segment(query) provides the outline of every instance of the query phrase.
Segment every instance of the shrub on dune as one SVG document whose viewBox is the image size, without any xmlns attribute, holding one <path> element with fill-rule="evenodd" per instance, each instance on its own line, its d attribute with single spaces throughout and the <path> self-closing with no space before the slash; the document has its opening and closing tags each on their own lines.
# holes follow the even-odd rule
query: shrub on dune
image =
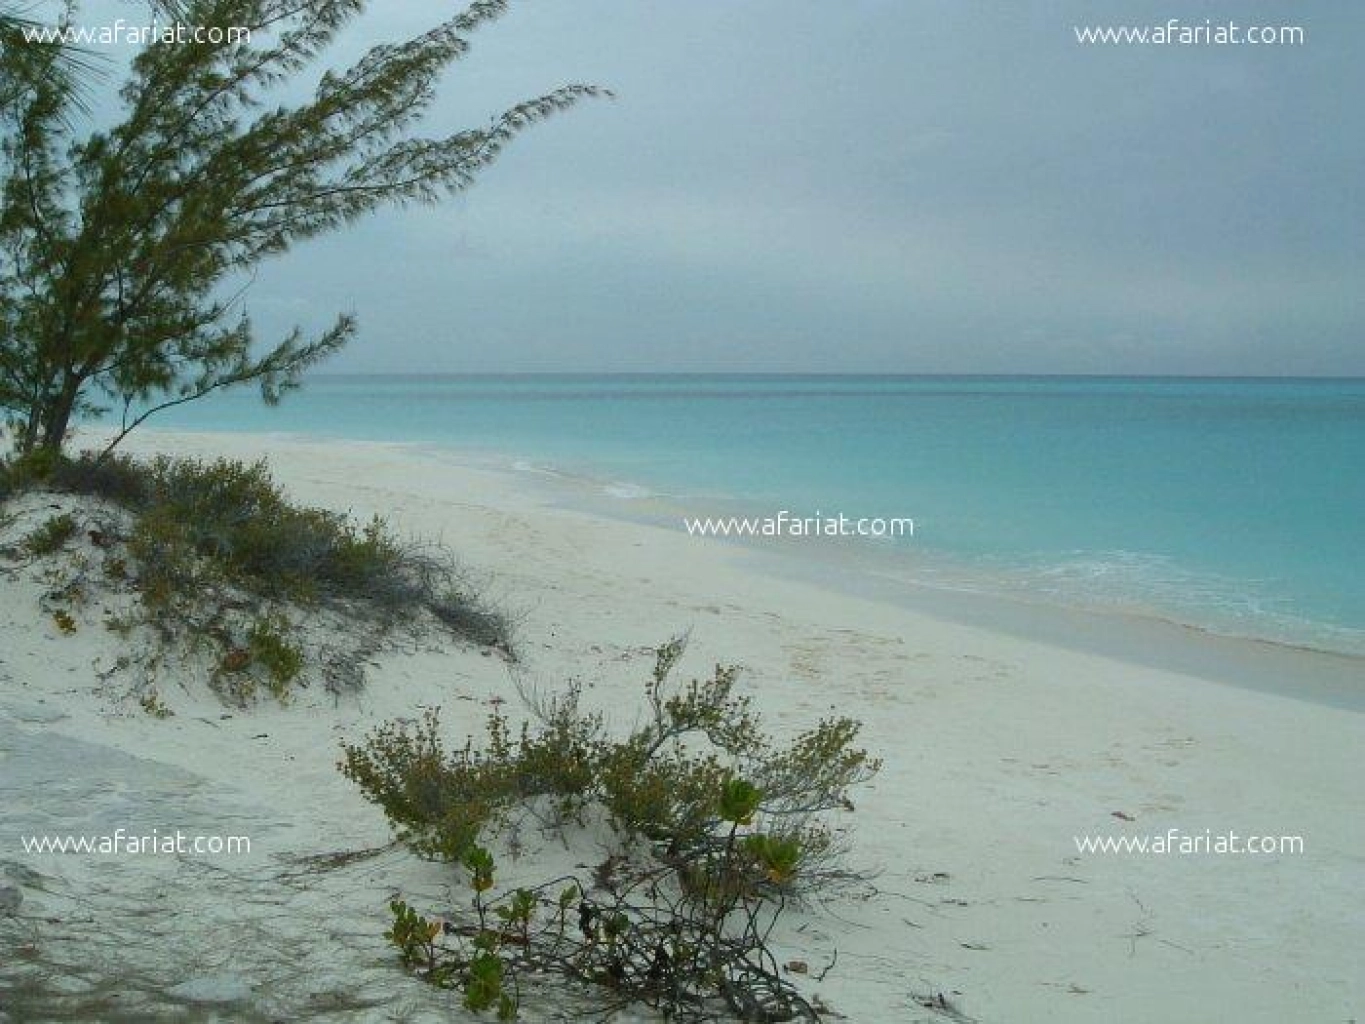
<svg viewBox="0 0 1365 1024">
<path fill-rule="evenodd" d="M 158 458 L 144 463 L 122 455 L 98 459 L 87 454 L 72 460 L 56 456 L 40 467 L 28 458 L 3 476 L 15 492 L 32 489 L 98 499 L 98 529 L 87 531 L 101 554 L 103 586 L 132 592 L 141 611 L 109 620 L 122 634 L 148 634 L 156 641 L 139 661 L 149 674 L 175 655 L 206 657 L 214 686 L 233 703 L 247 703 L 263 689 L 282 699 L 317 667 L 330 685 L 355 685 L 363 659 L 395 628 L 431 625 L 463 640 L 512 654 L 508 619 L 475 597 L 446 551 L 402 542 L 380 517 L 361 525 L 347 515 L 292 503 L 262 462 Z M 33 555 L 53 554 L 80 530 L 71 515 L 65 515 L 47 520 L 28 536 L 24 546 Z M 322 620 L 343 636 L 330 658 L 322 656 Z"/>
</svg>

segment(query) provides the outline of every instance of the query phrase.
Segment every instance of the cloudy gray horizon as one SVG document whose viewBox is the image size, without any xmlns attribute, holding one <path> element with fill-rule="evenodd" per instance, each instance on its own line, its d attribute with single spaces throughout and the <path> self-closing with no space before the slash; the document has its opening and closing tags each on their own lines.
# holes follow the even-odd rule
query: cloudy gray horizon
<svg viewBox="0 0 1365 1024">
<path fill-rule="evenodd" d="M 610 87 L 617 99 L 589 102 L 524 134 L 470 192 L 438 207 L 388 211 L 263 266 L 245 304 L 267 338 L 300 323 L 317 330 L 344 309 L 359 315 L 360 335 L 327 372 L 807 372 L 1365 375 L 1361 176 L 1365 154 L 1358 109 L 1365 92 L 1365 5 L 1328 2 L 1031 3 L 750 0 L 541 0 L 521 3 L 475 36 L 473 51 L 446 76 L 428 126 L 439 134 L 481 122 L 507 104 L 574 80 Z M 1080 47 L 1072 25 L 1164 22 L 1169 18 L 1304 26 L 1305 44 L 1295 47 Z M 346 39 L 347 49 L 415 33 L 449 13 L 446 2 L 381 3 Z"/>
</svg>

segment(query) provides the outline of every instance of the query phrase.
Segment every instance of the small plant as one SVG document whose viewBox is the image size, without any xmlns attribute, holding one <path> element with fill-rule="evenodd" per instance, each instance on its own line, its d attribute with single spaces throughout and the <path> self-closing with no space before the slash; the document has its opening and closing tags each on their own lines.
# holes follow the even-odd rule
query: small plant
<svg viewBox="0 0 1365 1024">
<path fill-rule="evenodd" d="M 517 1013 L 517 1003 L 514 997 L 505 990 L 504 962 L 496 953 L 496 939 L 486 933 L 475 940 L 476 952 L 467 965 L 463 982 L 464 1004 L 470 1010 L 478 1012 L 496 1008 L 498 1019 L 505 1021 L 515 1020 Z"/>
<path fill-rule="evenodd" d="M 53 515 L 25 538 L 24 545 L 30 554 L 37 556 L 43 556 L 55 553 L 62 548 L 74 537 L 78 528 L 75 519 L 69 514 Z"/>
<path fill-rule="evenodd" d="M 745 837 L 743 848 L 750 855 L 769 881 L 778 886 L 786 886 L 795 878 L 801 862 L 802 850 L 798 840 L 769 834 L 755 834 Z"/>
<path fill-rule="evenodd" d="M 731 779 L 726 781 L 722 787 L 719 803 L 719 814 L 722 819 L 737 825 L 750 825 L 761 803 L 763 793 L 744 779 Z"/>
<path fill-rule="evenodd" d="M 163 702 L 155 690 L 151 690 L 139 698 L 139 704 L 146 713 L 155 718 L 163 720 L 174 716 L 174 711 Z"/>
<path fill-rule="evenodd" d="M 420 973 L 427 981 L 442 989 L 448 989 L 453 979 L 453 968 L 441 963 L 441 957 L 437 947 L 437 939 L 442 933 L 441 923 L 426 919 L 402 900 L 395 900 L 389 904 L 389 911 L 393 913 L 393 923 L 383 935 L 399 949 L 399 955 L 405 968 Z"/>
<path fill-rule="evenodd" d="M 248 639 L 248 648 L 251 660 L 265 671 L 270 690 L 278 698 L 283 699 L 292 683 L 297 679 L 303 666 L 304 657 L 301 650 L 287 639 L 289 625 L 287 621 L 280 618 L 258 620 L 253 626 Z"/>
<path fill-rule="evenodd" d="M 65 610 L 59 609 L 52 612 L 52 618 L 54 623 L 60 632 L 64 635 L 72 635 L 76 633 L 78 628 L 75 620 L 71 614 Z"/>
<path fill-rule="evenodd" d="M 462 862 L 470 876 L 470 885 L 476 894 L 483 893 L 492 887 L 494 882 L 494 862 L 490 853 L 482 847 L 475 845 L 470 847 L 463 853 Z"/>
</svg>

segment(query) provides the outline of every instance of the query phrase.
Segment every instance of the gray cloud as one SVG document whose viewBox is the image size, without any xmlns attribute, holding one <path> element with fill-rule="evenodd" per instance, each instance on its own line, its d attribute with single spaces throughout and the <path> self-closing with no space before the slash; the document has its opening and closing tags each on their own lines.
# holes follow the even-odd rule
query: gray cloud
<svg viewBox="0 0 1365 1024">
<path fill-rule="evenodd" d="M 270 264 L 251 291 L 251 311 L 261 325 L 278 331 L 300 316 L 317 325 L 339 308 L 358 312 L 363 336 L 332 367 L 351 371 L 690 370 L 1365 374 L 1361 277 L 1365 143 L 1357 112 L 1365 89 L 1365 6 L 1333 2 L 994 3 L 767 0 L 542 0 L 524 3 L 479 36 L 468 60 L 454 70 L 431 118 L 432 130 L 453 129 L 533 92 L 576 79 L 616 89 L 617 101 L 590 104 L 526 135 L 469 195 L 440 208 L 392 212 Z M 1072 24 L 1162 21 L 1171 16 L 1306 27 L 1301 48 L 1080 48 Z M 369 40 L 415 31 L 444 14 L 446 0 L 381 4 L 346 43 L 353 53 Z"/>
</svg>

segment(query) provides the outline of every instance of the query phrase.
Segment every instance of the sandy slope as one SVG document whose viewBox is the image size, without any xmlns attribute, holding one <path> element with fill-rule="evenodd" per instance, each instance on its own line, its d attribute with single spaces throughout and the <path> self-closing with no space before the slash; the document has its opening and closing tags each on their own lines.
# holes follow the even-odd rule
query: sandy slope
<svg viewBox="0 0 1365 1024">
<path fill-rule="evenodd" d="M 1365 715 L 1047 646 L 758 573 L 731 546 L 550 507 L 526 480 L 385 446 L 316 444 L 265 437 L 145 435 L 138 447 L 271 458 L 278 476 L 304 501 L 389 516 L 404 530 L 449 542 L 517 613 L 526 674 L 545 685 L 577 676 L 600 705 L 620 709 L 638 693 L 654 643 L 691 628 L 687 669 L 702 674 L 714 662 L 742 662 L 749 691 L 780 730 L 798 730 L 834 709 L 866 720 L 865 740 L 886 762 L 851 817 L 857 862 L 878 868 L 877 895 L 794 918 L 781 941 L 817 971 L 839 954 L 825 981 L 806 985 L 850 1021 L 949 1020 L 916 999 L 943 992 L 962 1015 L 979 1021 L 1352 1021 L 1362 1012 L 1360 950 L 1365 947 L 1365 834 L 1357 785 L 1365 759 Z M 19 915 L 0 918 L 0 1006 L 21 1021 L 42 983 L 70 989 L 71 1019 L 140 1019 L 160 1007 L 182 1019 L 460 1019 L 449 1000 L 399 975 L 380 938 L 391 892 L 437 906 L 451 873 L 393 850 L 339 868 L 298 858 L 384 844 L 385 822 L 334 770 L 339 740 L 437 703 L 454 735 L 478 730 L 490 699 L 515 699 L 506 666 L 477 652 L 422 649 L 384 655 L 364 696 L 339 702 L 312 690 L 290 708 L 228 713 L 197 685 L 164 694 L 176 717 L 156 721 L 97 679 L 117 649 L 96 621 L 65 638 L 36 609 L 39 584 L 0 579 L 0 885 L 22 886 Z M 19 833 L 104 831 L 122 825 L 250 834 L 250 857 L 115 859 L 24 855 Z M 1267 857 L 1079 856 L 1075 833 L 1163 833 L 1169 828 L 1304 835 L 1307 853 Z M 532 838 L 529 848 L 563 859 L 566 853 Z"/>
</svg>

